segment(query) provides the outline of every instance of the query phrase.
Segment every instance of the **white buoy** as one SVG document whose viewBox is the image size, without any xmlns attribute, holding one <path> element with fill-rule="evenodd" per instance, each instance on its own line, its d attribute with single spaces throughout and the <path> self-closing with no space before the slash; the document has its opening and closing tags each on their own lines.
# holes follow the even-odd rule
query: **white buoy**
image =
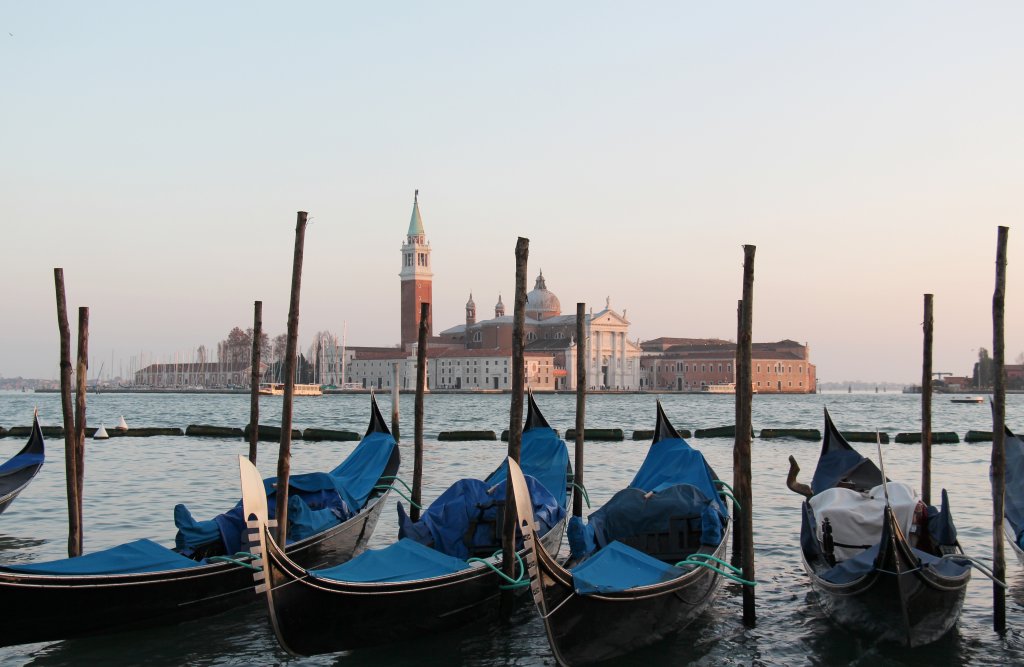
<svg viewBox="0 0 1024 667">
<path fill-rule="evenodd" d="M 102 440 L 109 439 L 109 435 L 103 426 L 101 425 L 94 434 L 93 439 Z"/>
<path fill-rule="evenodd" d="M 123 414 L 120 418 L 119 424 L 116 428 L 119 430 L 125 431 L 128 430 L 128 426 L 123 416 Z"/>
</svg>

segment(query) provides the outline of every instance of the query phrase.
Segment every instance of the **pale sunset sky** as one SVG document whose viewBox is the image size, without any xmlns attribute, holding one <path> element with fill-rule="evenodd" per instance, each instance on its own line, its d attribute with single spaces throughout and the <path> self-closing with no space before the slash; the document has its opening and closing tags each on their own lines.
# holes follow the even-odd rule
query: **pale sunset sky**
<svg viewBox="0 0 1024 667">
<path fill-rule="evenodd" d="M 253 300 L 264 301 L 264 328 L 273 335 L 285 332 L 296 210 L 308 210 L 299 343 L 305 348 L 318 330 L 347 331 L 352 346 L 398 343 L 400 253 L 416 188 L 433 254 L 435 332 L 464 321 L 464 305 L 471 289 L 481 316 L 489 316 L 500 292 L 511 313 L 516 236 L 530 238 L 530 289 L 539 268 L 569 314 L 577 301 L 628 311 L 632 337 L 735 337 L 743 244 L 757 245 L 753 339 L 808 341 L 821 381 L 920 381 L 922 294 L 935 293 L 935 370 L 969 375 L 979 347 L 992 347 L 992 302 L 997 225 L 1010 225 L 1006 354 L 1011 362 L 1024 348 L 1024 226 L 1015 226 L 1024 213 L 1024 4 L 1017 2 L 619 2 L 515 3 L 14 2 L 0 1 L 0 318 L 0 376 L 57 378 L 59 351 L 52 268 L 64 267 L 70 308 L 91 307 L 91 373 L 142 352 L 159 359 L 217 343 L 233 326 L 251 327 Z"/>
</svg>

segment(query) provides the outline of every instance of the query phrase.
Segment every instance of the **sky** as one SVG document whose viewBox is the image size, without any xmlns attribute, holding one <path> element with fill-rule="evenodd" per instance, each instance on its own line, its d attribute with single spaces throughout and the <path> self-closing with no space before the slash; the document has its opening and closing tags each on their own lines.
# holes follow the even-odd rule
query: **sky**
<svg viewBox="0 0 1024 667">
<path fill-rule="evenodd" d="M 432 253 L 435 332 L 463 322 L 469 291 L 485 316 L 500 295 L 511 305 L 516 237 L 530 238 L 529 289 L 539 268 L 569 314 L 578 302 L 627 310 L 631 337 L 735 337 L 744 244 L 756 245 L 753 339 L 808 341 L 820 381 L 921 381 L 923 295 L 935 294 L 935 370 L 968 375 L 981 347 L 991 350 L 997 226 L 1010 226 L 1005 345 L 1008 362 L 1024 351 L 1024 274 L 1015 266 L 1024 204 L 1024 86 L 1024 4 L 1013 2 L 751 2 L 383 3 L 1 2 L 0 10 L 0 319 L 0 376 L 56 378 L 60 357 L 52 268 L 63 267 L 73 331 L 77 306 L 90 307 L 90 373 L 126 367 L 132 355 L 169 359 L 225 338 L 232 327 L 251 327 L 253 300 L 263 300 L 264 329 L 274 336 L 286 330 L 296 211 L 308 211 L 300 316 L 300 343 L 304 348 L 318 331 L 346 332 L 350 346 L 398 343 L 400 253 L 416 188 Z"/>
</svg>

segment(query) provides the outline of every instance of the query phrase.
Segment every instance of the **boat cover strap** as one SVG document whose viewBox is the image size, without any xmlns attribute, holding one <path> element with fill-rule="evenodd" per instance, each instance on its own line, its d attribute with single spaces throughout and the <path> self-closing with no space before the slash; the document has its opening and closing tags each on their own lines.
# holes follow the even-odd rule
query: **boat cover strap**
<svg viewBox="0 0 1024 667">
<path fill-rule="evenodd" d="M 635 587 L 655 584 L 675 578 L 684 574 L 685 570 L 669 565 L 623 543 L 615 541 L 601 549 L 572 570 L 573 583 L 576 593 L 582 595 L 625 591 Z"/>
<path fill-rule="evenodd" d="M 308 571 L 311 576 L 322 579 L 347 582 L 394 582 L 418 580 L 448 575 L 471 567 L 463 560 L 448 556 L 410 539 L 402 539 L 385 548 L 368 550 L 344 564 L 328 568 Z"/>
<path fill-rule="evenodd" d="M 1 570 L 29 574 L 52 575 L 92 575 L 125 574 L 166 571 L 199 566 L 199 563 L 147 539 L 142 539 L 78 557 L 23 565 L 5 565 Z"/>
</svg>

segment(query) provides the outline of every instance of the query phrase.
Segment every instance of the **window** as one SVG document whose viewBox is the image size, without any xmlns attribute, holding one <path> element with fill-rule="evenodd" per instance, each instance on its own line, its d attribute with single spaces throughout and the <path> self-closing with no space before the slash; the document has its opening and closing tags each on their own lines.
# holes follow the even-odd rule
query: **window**
<svg viewBox="0 0 1024 667">
<path fill-rule="evenodd" d="M 727 372 L 732 372 L 732 364 L 730 363 L 731 364 L 727 364 L 726 367 Z"/>
</svg>

